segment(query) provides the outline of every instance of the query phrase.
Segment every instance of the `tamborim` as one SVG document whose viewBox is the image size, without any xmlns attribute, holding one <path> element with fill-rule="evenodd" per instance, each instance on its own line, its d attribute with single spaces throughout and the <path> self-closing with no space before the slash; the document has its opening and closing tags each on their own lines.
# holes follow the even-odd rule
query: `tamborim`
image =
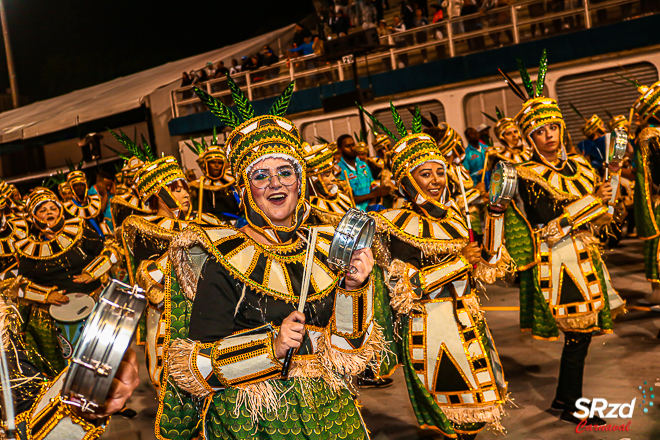
<svg viewBox="0 0 660 440">
<path fill-rule="evenodd" d="M 491 205 L 500 205 L 507 206 L 515 193 L 517 186 L 517 173 L 513 164 L 505 161 L 500 161 L 495 166 L 491 174 L 491 180 L 489 192 L 489 200 Z"/>
<path fill-rule="evenodd" d="M 65 402 L 81 407 L 83 411 L 93 412 L 104 404 L 115 376 L 125 353 L 129 346 L 147 302 L 142 289 L 136 286 L 132 287 L 113 279 L 110 284 L 104 289 L 97 304 L 87 322 L 74 353 L 62 388 L 61 397 Z"/>
<path fill-rule="evenodd" d="M 371 247 L 375 232 L 375 221 L 363 211 L 354 208 L 350 208 L 342 218 L 338 225 L 329 249 L 328 259 L 328 263 L 331 268 L 339 271 L 348 272 L 350 268 L 350 263 L 353 253 L 357 250 L 364 248 Z"/>
<path fill-rule="evenodd" d="M 609 162 L 618 162 L 622 160 L 625 156 L 628 144 L 628 135 L 624 129 L 616 129 L 610 134 Z"/>
</svg>

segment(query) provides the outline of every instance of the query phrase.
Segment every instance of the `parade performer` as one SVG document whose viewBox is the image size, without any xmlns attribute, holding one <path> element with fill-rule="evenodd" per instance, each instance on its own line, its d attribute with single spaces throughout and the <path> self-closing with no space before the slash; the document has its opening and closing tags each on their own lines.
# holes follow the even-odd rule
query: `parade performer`
<svg viewBox="0 0 660 440">
<path fill-rule="evenodd" d="M 660 264 L 659 259 L 660 241 L 660 195 L 657 188 L 660 183 L 660 122 L 660 82 L 656 82 L 649 87 L 636 84 L 641 95 L 633 106 L 635 112 L 639 119 L 641 131 L 636 140 L 637 149 L 635 158 L 637 164 L 634 197 L 635 220 L 637 229 L 638 237 L 643 240 L 643 249 L 646 279 L 652 284 L 652 289 L 645 299 L 652 304 L 660 304 Z"/>
<path fill-rule="evenodd" d="M 93 295 L 100 291 L 101 283 L 97 280 L 92 280 L 88 283 L 79 283 L 80 279 L 88 277 L 83 273 L 104 249 L 103 239 L 81 217 L 72 217 L 64 208 L 53 192 L 45 188 L 36 188 L 27 200 L 26 207 L 29 220 L 29 228 L 26 234 L 22 229 L 15 229 L 16 236 L 14 244 L 19 260 L 18 274 L 21 278 L 18 300 L 24 325 L 23 330 L 28 353 L 32 361 L 44 375 L 51 377 L 61 372 L 65 365 L 63 352 L 70 354 L 72 347 L 65 344 L 72 342 L 59 334 L 55 322 L 48 312 L 48 305 L 53 304 L 63 304 L 69 301 L 64 293 L 80 293 Z M 102 256 L 107 259 L 118 258 L 115 252 L 114 256 Z"/>
<path fill-rule="evenodd" d="M 137 284 L 144 289 L 149 302 L 145 318 L 138 329 L 137 340 L 139 344 L 146 345 L 147 365 L 149 375 L 154 386 L 158 387 L 162 365 L 162 338 L 165 331 L 160 323 L 167 280 L 164 275 L 168 269 L 169 262 L 167 250 L 173 237 L 192 223 L 211 224 L 218 225 L 220 220 L 209 214 L 197 215 L 192 208 L 186 179 L 176 159 L 171 156 L 165 156 L 143 165 L 138 171 L 135 178 L 135 186 L 139 195 L 141 206 L 150 213 L 141 215 L 133 214 L 122 223 L 122 243 L 127 263 L 128 277 L 131 285 Z"/>
<path fill-rule="evenodd" d="M 156 433 L 159 438 L 196 438 L 202 429 L 206 438 L 300 438 L 321 439 L 326 438 L 367 439 L 368 435 L 353 397 L 343 381 L 343 375 L 355 375 L 376 357 L 382 345 L 381 333 L 372 322 L 372 284 L 369 276 L 374 262 L 369 249 L 356 251 L 351 262 L 357 271 L 342 277 L 327 266 L 327 251 L 335 229 L 330 226 L 318 226 L 313 230 L 304 226 L 311 209 L 306 199 L 307 181 L 298 128 L 280 116 L 285 111 L 293 89 L 293 83 L 275 103 L 269 115 L 255 117 L 251 105 L 230 79 L 232 89 L 242 120 L 214 98 L 198 89 L 194 89 L 211 111 L 233 130 L 226 140 L 227 155 L 240 190 L 243 212 L 249 224 L 239 230 L 229 226 L 206 230 L 192 226 L 174 239 L 169 253 L 177 275 L 169 285 L 165 315 L 171 320 L 168 327 L 165 377 L 166 389 L 161 395 Z M 303 274 L 311 275 L 304 313 L 296 312 L 303 285 Z M 297 349 L 288 376 L 282 377 L 282 361 L 289 348 Z"/>
<path fill-rule="evenodd" d="M 63 202 L 64 209 L 72 216 L 81 218 L 87 222 L 100 236 L 111 233 L 108 228 L 104 226 L 103 222 L 98 223 L 98 219 L 102 212 L 102 204 L 100 195 L 96 194 L 88 195 L 88 184 L 86 176 L 84 172 L 80 170 L 71 171 L 67 176 L 67 182 L 71 190 L 72 198 L 68 201 Z"/>
<path fill-rule="evenodd" d="M 486 151 L 484 167 L 484 172 L 481 179 L 487 189 L 490 185 L 490 173 L 498 162 L 505 161 L 516 164 L 526 162 L 531 158 L 531 152 L 525 149 L 525 144 L 522 142 L 520 132 L 514 118 L 506 117 L 502 111 L 496 107 L 496 118 L 485 113 L 483 114 L 495 123 L 494 132 L 500 144 Z"/>
<path fill-rule="evenodd" d="M 193 199 L 193 205 L 199 213 L 209 213 L 223 221 L 228 222 L 237 220 L 239 211 L 237 196 L 234 189 L 234 179 L 231 174 L 225 154 L 217 143 L 217 135 L 214 127 L 211 145 L 207 145 L 203 137 L 201 143 L 193 140 L 191 144 L 185 143 L 198 157 L 197 162 L 201 169 L 203 174 L 199 179 L 190 182 L 190 190 L 197 195 Z"/>
<path fill-rule="evenodd" d="M 313 145 L 303 143 L 300 153 L 304 160 L 308 181 L 312 211 L 313 216 L 317 219 L 319 224 L 328 224 L 336 226 L 348 209 L 355 206 L 350 196 L 342 192 L 337 185 L 337 180 L 333 172 L 333 156 L 336 148 L 336 144 Z"/>
<path fill-rule="evenodd" d="M 611 196 L 611 185 L 607 182 L 599 184 L 598 175 L 584 157 L 575 154 L 567 155 L 563 141 L 566 128 L 562 114 L 555 100 L 542 96 L 548 60 L 544 51 L 535 88 L 523 66 L 520 71 L 527 97 L 508 75 L 503 73 L 507 83 L 524 102 L 522 109 L 515 118 L 521 130 L 524 140 L 534 153 L 531 161 L 515 166 L 518 173 L 518 192 L 505 214 L 505 240 L 507 249 L 516 262 L 520 276 L 520 323 L 522 331 L 531 331 L 534 338 L 546 340 L 558 340 L 560 329 L 565 335 L 556 395 L 551 407 L 562 411 L 561 420 L 574 423 L 581 422 L 573 414 L 576 402 L 582 395 L 584 365 L 592 335 L 612 332 L 612 310 L 623 310 L 624 303 L 612 287 L 607 269 L 600 256 L 598 241 L 592 231 L 609 222 L 606 202 Z M 587 424 L 604 424 L 605 420 L 596 417 L 588 419 Z"/>
<path fill-rule="evenodd" d="M 111 130 L 109 131 L 126 150 L 126 154 L 113 150 L 125 161 L 121 171 L 121 181 L 116 187 L 116 194 L 110 201 L 113 229 L 117 237 L 121 236 L 120 229 L 125 219 L 134 214 L 138 215 L 150 213 L 143 207 L 135 183 L 135 178 L 139 170 L 143 167 L 145 163 L 156 160 L 156 158 L 151 148 L 144 138 L 142 140 L 142 145 L 137 145 L 136 140 L 131 140 L 126 134 L 120 131 L 119 134 Z"/>
<path fill-rule="evenodd" d="M 64 402 L 59 397 L 67 369 L 51 380 L 43 376 L 30 360 L 20 341 L 20 319 L 14 304 L 4 297 L 4 289 L 0 296 L 0 341 L 3 345 L 7 360 L 8 378 L 11 384 L 11 410 L 7 401 L 2 401 L 3 419 L 13 412 L 16 438 L 21 440 L 40 439 L 79 440 L 94 440 L 103 434 L 110 415 L 122 409 L 139 383 L 137 358 L 135 352 L 129 348 L 117 372 L 105 405 L 94 413 L 82 413 L 79 408 Z M 0 431 L 0 438 L 4 438 L 8 433 L 8 424 L 3 420 Z"/>
<path fill-rule="evenodd" d="M 600 172 L 603 170 L 603 164 L 605 161 L 605 140 L 604 136 L 606 132 L 605 124 L 599 116 L 595 114 L 588 119 L 583 116 L 574 105 L 570 104 L 574 112 L 586 123 L 580 128 L 586 139 L 578 143 L 576 147 L 577 151 L 587 159 L 593 168 Z"/>
<path fill-rule="evenodd" d="M 499 430 L 507 389 L 498 355 L 486 322 L 481 312 L 473 281 L 476 277 L 488 282 L 511 271 L 511 260 L 503 249 L 495 244 L 483 251 L 488 261 L 481 260 L 481 250 L 475 242 L 469 243 L 468 230 L 464 216 L 448 194 L 445 155 L 430 135 L 423 133 L 419 109 L 413 119 L 412 135 L 408 133 L 393 105 L 392 111 L 400 139 L 390 134 L 397 142 L 393 149 L 392 168 L 394 178 L 409 203 L 401 209 L 393 209 L 374 214 L 383 241 L 377 252 L 378 262 L 386 271 L 392 304 L 402 322 L 404 372 L 413 409 L 421 426 L 438 431 L 450 438 L 471 439 L 490 422 Z M 366 111 L 367 115 L 385 131 L 384 126 Z M 499 219 L 488 219 L 494 223 L 502 221 L 499 213 Z"/>
</svg>

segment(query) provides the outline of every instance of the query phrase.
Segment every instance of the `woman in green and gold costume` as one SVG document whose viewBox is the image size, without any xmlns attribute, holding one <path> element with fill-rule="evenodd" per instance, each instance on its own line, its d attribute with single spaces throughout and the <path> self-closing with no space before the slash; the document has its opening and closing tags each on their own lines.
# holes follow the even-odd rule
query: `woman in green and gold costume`
<svg viewBox="0 0 660 440">
<path fill-rule="evenodd" d="M 165 274 L 169 269 L 169 260 L 167 250 L 173 237 L 192 223 L 218 225 L 220 220 L 209 214 L 197 215 L 192 206 L 185 177 L 176 159 L 171 156 L 166 156 L 144 164 L 138 171 L 135 178 L 135 187 L 140 199 L 140 204 L 148 214 L 134 214 L 125 219 L 121 226 L 122 245 L 127 263 L 128 276 L 130 284 L 137 284 L 144 289 L 149 302 L 146 314 L 137 333 L 138 344 L 146 346 L 147 369 L 153 385 L 158 388 L 162 369 L 162 348 L 164 333 L 164 326 L 161 322 L 166 280 Z"/>
<path fill-rule="evenodd" d="M 634 195 L 634 206 L 638 237 L 644 241 L 643 249 L 646 278 L 652 285 L 652 289 L 646 300 L 653 304 L 660 304 L 660 195 L 657 189 L 660 182 L 660 121 L 660 82 L 656 82 L 651 87 L 639 86 L 640 96 L 633 106 L 635 112 L 639 117 L 642 130 L 636 140 L 636 161 L 637 165 Z"/>
<path fill-rule="evenodd" d="M 213 113 L 234 129 L 227 139 L 227 154 L 241 194 L 241 207 L 249 225 L 238 230 L 230 226 L 204 230 L 193 225 L 173 240 L 170 253 L 174 270 L 167 284 L 165 316 L 169 316 L 166 339 L 164 383 L 167 387 L 161 392 L 156 432 L 158 438 L 185 438 L 230 439 L 249 438 L 272 439 L 367 439 L 368 435 L 353 396 L 347 387 L 344 376 L 358 374 L 368 362 L 376 361 L 382 346 L 382 337 L 372 318 L 372 283 L 368 275 L 374 263 L 369 249 L 354 253 L 352 264 L 357 271 L 344 277 L 328 268 L 327 257 L 334 230 L 333 226 L 314 226 L 318 236 L 313 246 L 307 242 L 315 235 L 305 224 L 311 210 L 307 198 L 307 181 L 298 128 L 279 115 L 285 112 L 292 90 L 292 85 L 274 104 L 270 115 L 255 117 L 251 105 L 230 81 L 242 119 L 204 92 L 194 89 Z M 305 268 L 311 276 L 303 314 L 297 311 Z M 297 349 L 287 378 L 282 378 L 282 361 L 289 347 Z"/>
<path fill-rule="evenodd" d="M 402 361 L 410 399 L 420 425 L 424 428 L 435 430 L 450 438 L 471 439 L 489 423 L 499 429 L 507 390 L 500 361 L 486 322 L 482 315 L 473 282 L 475 278 L 488 281 L 509 271 L 510 259 L 501 249 L 488 257 L 488 261 L 482 260 L 479 245 L 469 242 L 469 235 L 464 216 L 448 192 L 445 153 L 430 135 L 421 132 L 421 116 L 418 109 L 414 117 L 412 134 L 409 134 L 393 106 L 392 110 L 400 139 L 389 133 L 397 142 L 393 149 L 392 168 L 394 178 L 407 201 L 403 208 L 387 210 L 372 214 L 376 220 L 382 241 L 377 253 L 379 263 L 385 271 L 390 289 L 391 304 L 401 319 L 403 340 Z M 383 125 L 367 113 L 377 125 Z"/>
<path fill-rule="evenodd" d="M 564 144 L 565 122 L 555 100 L 543 96 L 543 81 L 547 68 L 547 59 L 544 51 L 536 88 L 532 85 L 527 72 L 521 68 L 521 74 L 527 95 L 507 76 L 507 82 L 524 102 L 522 109 L 515 118 L 521 130 L 524 140 L 534 152 L 531 161 L 516 166 L 518 177 L 518 191 L 505 215 L 505 244 L 520 273 L 520 323 L 522 331 L 531 331 L 534 338 L 548 340 L 558 340 L 560 329 L 565 335 L 556 395 L 551 408 L 562 412 L 561 419 L 573 423 L 581 421 L 571 414 L 575 411 L 575 403 L 582 395 L 584 365 L 592 335 L 612 332 L 612 310 L 624 310 L 624 303 L 611 285 L 607 269 L 600 256 L 597 235 L 599 228 L 611 221 L 605 200 L 611 198 L 611 186 L 608 182 L 600 183 L 597 173 L 581 155 L 567 155 Z M 588 424 L 605 424 L 601 418 L 588 419 Z"/>
</svg>

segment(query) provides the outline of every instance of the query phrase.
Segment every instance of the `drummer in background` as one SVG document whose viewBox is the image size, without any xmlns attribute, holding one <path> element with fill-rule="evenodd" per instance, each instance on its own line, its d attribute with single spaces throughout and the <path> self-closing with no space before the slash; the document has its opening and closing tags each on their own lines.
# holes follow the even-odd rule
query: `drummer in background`
<svg viewBox="0 0 660 440">
<path fill-rule="evenodd" d="M 197 162 L 202 172 L 202 176 L 198 179 L 191 181 L 190 185 L 191 193 L 195 195 L 192 199 L 193 207 L 199 212 L 212 214 L 222 221 L 228 222 L 238 220 L 239 206 L 234 187 L 234 179 L 231 174 L 223 148 L 217 144 L 218 140 L 214 126 L 211 145 L 207 145 L 203 137 L 201 143 L 194 140 L 186 144 L 198 157 Z"/>
<path fill-rule="evenodd" d="M 484 166 L 484 171 L 482 175 L 482 181 L 485 185 L 485 189 L 490 188 L 490 173 L 498 162 L 505 161 L 516 164 L 526 162 L 531 158 L 531 151 L 526 150 L 525 144 L 522 141 L 519 129 L 514 119 L 506 116 L 496 107 L 497 118 L 484 114 L 495 123 L 494 132 L 500 144 L 486 151 Z"/>
<path fill-rule="evenodd" d="M 229 226 L 204 231 L 193 225 L 174 240 L 170 250 L 177 275 L 166 313 L 170 320 L 166 361 L 166 391 L 161 393 L 156 432 L 165 438 L 195 438 L 203 432 L 211 438 L 334 438 L 367 440 L 368 434 L 343 375 L 356 375 L 370 362 L 375 361 L 382 346 L 381 334 L 371 317 L 372 285 L 369 275 L 374 264 L 370 249 L 359 250 L 353 254 L 351 263 L 357 271 L 345 276 L 330 269 L 327 262 L 329 245 L 335 232 L 332 226 L 319 226 L 312 260 L 307 258 L 307 242 L 311 237 L 310 229 L 304 226 L 310 212 L 307 194 L 307 178 L 303 160 L 299 153 L 301 146 L 299 131 L 291 122 L 278 115 L 260 116 L 241 121 L 234 113 L 212 97 L 196 89 L 209 107 L 221 109 L 222 121 L 234 129 L 227 138 L 228 156 L 242 196 L 242 205 L 248 224 L 239 230 Z M 306 266 L 311 279 L 303 314 L 297 311 Z M 297 350 L 287 378 L 282 378 L 282 363 L 289 349 Z M 241 95 L 233 97 L 243 115 L 254 114 L 250 103 Z M 283 113 L 288 103 L 285 94 L 273 106 L 272 113 Z M 207 406 L 196 405 L 203 398 Z M 366 307 L 358 313 L 358 304 Z"/>
<path fill-rule="evenodd" d="M 18 275 L 22 277 L 18 298 L 23 322 L 23 330 L 30 360 L 45 375 L 51 377 L 61 372 L 65 365 L 65 360 L 60 346 L 64 341 L 58 342 L 58 331 L 55 323 L 48 311 L 48 307 L 53 304 L 59 305 L 69 302 L 66 293 L 85 293 L 92 296 L 101 290 L 101 282 L 92 280 L 88 283 L 77 283 L 80 279 L 90 276 L 81 274 L 86 268 L 104 249 L 102 238 L 81 218 L 71 216 L 64 208 L 53 192 L 45 188 L 36 188 L 26 202 L 29 224 L 27 235 L 21 235 L 19 230 L 14 244 L 19 260 Z"/>
<path fill-rule="evenodd" d="M 374 180 L 370 169 L 368 165 L 357 157 L 357 152 L 355 149 L 355 142 L 352 136 L 348 134 L 343 134 L 337 140 L 337 145 L 342 157 L 338 165 L 341 171 L 337 177 L 342 181 L 348 180 L 353 195 L 353 199 L 357 208 L 365 210 L 369 204 L 376 203 L 379 198 L 389 195 L 390 191 L 389 187 L 377 186 L 373 187 Z"/>
<path fill-rule="evenodd" d="M 20 341 L 20 321 L 10 304 L 0 294 L 0 343 L 3 343 L 7 358 L 9 377 L 12 384 L 11 394 L 14 408 L 18 439 L 25 440 L 37 438 L 56 438 L 60 440 L 93 440 L 102 435 L 107 425 L 109 416 L 121 410 L 139 384 L 137 355 L 130 347 L 127 351 L 114 378 L 104 407 L 94 413 L 80 411 L 78 407 L 65 403 L 57 397 L 62 387 L 65 369 L 57 380 L 46 378 L 33 364 Z M 0 431 L 1 438 L 6 427 L 4 419 Z M 4 410 L 5 401 L 0 399 Z"/>
<path fill-rule="evenodd" d="M 142 205 L 149 214 L 131 215 L 123 222 L 121 239 L 126 258 L 130 285 L 137 283 L 145 292 L 150 304 L 137 334 L 137 343 L 146 346 L 148 372 L 154 386 L 158 387 L 162 365 L 162 337 L 164 329 L 159 323 L 163 309 L 167 279 L 164 275 L 169 262 L 167 250 L 173 237 L 192 223 L 219 225 L 221 221 L 209 214 L 202 214 L 200 219 L 192 208 L 186 179 L 176 159 L 169 155 L 144 164 L 138 171 L 135 177 L 135 185 Z"/>
<path fill-rule="evenodd" d="M 500 430 L 507 390 L 500 361 L 485 320 L 482 315 L 474 286 L 474 279 L 490 283 L 509 272 L 511 260 L 507 254 L 486 248 L 482 251 L 477 243 L 470 243 L 464 213 L 448 194 L 445 154 L 430 135 L 413 131 L 410 135 L 403 125 L 397 127 L 399 138 L 391 134 L 396 143 L 392 160 L 392 172 L 401 192 L 408 202 L 402 209 L 392 209 L 372 214 L 376 220 L 381 243 L 378 262 L 386 273 L 386 280 L 390 289 L 390 303 L 400 318 L 402 339 L 401 359 L 412 406 L 421 427 L 439 432 L 448 437 L 464 440 L 472 439 L 488 424 Z M 416 109 L 412 127 L 422 127 L 421 114 Z M 400 120 L 393 106 L 394 121 Z M 492 208 L 500 213 L 504 208 L 497 206 Z M 379 126 L 383 125 L 367 113 Z"/>
<path fill-rule="evenodd" d="M 102 220 L 103 215 L 101 198 L 100 194 L 88 195 L 88 185 L 86 176 L 83 171 L 77 170 L 70 172 L 67 176 L 67 182 L 71 189 L 72 199 L 63 203 L 64 209 L 72 216 L 79 217 L 88 222 L 89 226 L 95 230 L 101 237 L 110 232 L 109 228 L 105 227 Z"/>
<path fill-rule="evenodd" d="M 534 154 L 530 161 L 516 166 L 518 177 L 518 191 L 505 215 L 507 226 L 504 232 L 506 247 L 516 262 L 520 277 L 520 326 L 523 331 L 531 331 L 533 338 L 545 340 L 558 340 L 560 331 L 564 332 L 564 345 L 561 358 L 557 390 L 550 409 L 561 412 L 561 420 L 576 424 L 581 421 L 572 414 L 576 411 L 575 403 L 582 395 L 584 367 L 592 335 L 612 333 L 613 326 L 612 317 L 619 312 L 624 312 L 625 304 L 612 287 L 607 269 L 601 258 L 598 240 L 591 231 L 597 230 L 612 220 L 607 214 L 607 201 L 611 197 L 612 189 L 609 182 L 599 183 L 598 174 L 581 155 L 567 155 L 563 140 L 566 127 L 562 114 L 555 100 L 542 96 L 543 86 L 534 88 L 530 81 L 524 82 L 525 96 L 520 88 L 507 81 L 517 95 L 526 102 L 515 118 L 521 130 L 523 138 Z M 537 83 L 542 85 L 547 68 L 544 51 Z M 586 420 L 587 424 L 604 425 L 606 421 L 595 416 Z M 527 73 L 521 70 L 521 78 L 528 78 Z"/>
</svg>

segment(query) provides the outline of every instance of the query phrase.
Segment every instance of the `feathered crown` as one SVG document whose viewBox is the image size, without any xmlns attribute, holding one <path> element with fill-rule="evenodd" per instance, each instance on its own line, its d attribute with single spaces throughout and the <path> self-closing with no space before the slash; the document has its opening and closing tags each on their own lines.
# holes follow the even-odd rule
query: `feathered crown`
<svg viewBox="0 0 660 440">
<path fill-rule="evenodd" d="M 565 128 L 565 124 L 561 111 L 558 106 L 556 100 L 549 98 L 543 96 L 545 77 L 547 73 L 547 53 L 544 48 L 539 67 L 536 86 L 533 85 L 529 74 L 522 61 L 518 57 L 517 62 L 523 85 L 527 95 L 523 92 L 509 76 L 500 69 L 497 69 L 504 78 L 506 83 L 516 95 L 524 101 L 523 108 L 514 118 L 518 125 L 524 137 L 531 143 L 530 134 L 539 127 L 552 123 L 556 123 L 562 127 L 562 136 Z"/>
<path fill-rule="evenodd" d="M 227 80 L 240 117 L 217 99 L 200 89 L 193 86 L 194 91 L 211 112 L 227 126 L 233 130 L 226 139 L 226 155 L 230 162 L 232 169 L 232 173 L 236 179 L 241 179 L 243 172 L 257 159 L 264 154 L 273 153 L 285 154 L 294 157 L 303 167 L 303 161 L 297 151 L 300 147 L 300 135 L 298 129 L 289 121 L 283 117 L 286 112 L 292 96 L 294 87 L 293 81 L 288 85 L 272 106 L 268 115 L 256 116 L 252 105 L 228 74 Z"/>
<path fill-rule="evenodd" d="M 576 107 L 571 103 L 568 104 L 574 112 L 581 118 L 586 122 L 581 129 L 584 135 L 588 138 L 596 134 L 599 130 L 605 133 L 606 131 L 604 123 L 600 117 L 595 114 L 588 119 L 582 115 Z"/>
<path fill-rule="evenodd" d="M 143 203 L 147 202 L 153 195 L 157 195 L 161 188 L 172 183 L 177 180 L 186 180 L 182 170 L 176 159 L 171 156 L 165 156 L 144 165 L 138 172 L 135 179 L 135 184 L 140 198 Z"/>
<path fill-rule="evenodd" d="M 212 136 L 211 143 L 207 145 L 205 138 L 202 136 L 201 143 L 191 138 L 190 143 L 186 142 L 185 145 L 194 153 L 198 156 L 197 163 L 201 166 L 206 162 L 213 160 L 220 160 L 224 162 L 226 161 L 226 156 L 223 150 L 218 144 L 218 140 L 216 128 L 214 125 Z"/>
<path fill-rule="evenodd" d="M 156 160 L 155 154 L 146 139 L 144 135 L 141 135 L 142 146 L 137 144 L 137 129 L 135 130 L 134 139 L 132 139 L 122 131 L 119 134 L 109 129 L 108 130 L 117 141 L 126 149 L 128 154 L 119 151 L 107 145 L 104 146 L 119 155 L 118 156 L 126 161 L 126 165 L 130 166 L 132 157 L 139 159 L 143 163 L 150 162 Z M 123 171 L 127 171 L 124 168 Z"/>
<path fill-rule="evenodd" d="M 517 127 L 516 123 L 514 118 L 506 117 L 504 113 L 497 107 L 495 107 L 496 113 L 496 118 L 484 112 L 481 113 L 490 120 L 495 123 L 494 132 L 497 138 L 503 141 L 502 134 L 507 130 L 512 127 Z"/>
<path fill-rule="evenodd" d="M 305 161 L 308 178 L 322 173 L 332 168 L 334 164 L 333 160 L 333 156 L 337 148 L 335 143 L 330 143 L 315 145 L 311 145 L 307 143 L 303 143 L 302 148 L 300 153 Z"/>
<path fill-rule="evenodd" d="M 412 133 L 409 134 L 401 117 L 391 101 L 390 103 L 391 112 L 398 134 L 400 138 L 396 136 L 381 122 L 358 104 L 358 108 L 375 123 L 377 127 L 396 141 L 393 151 L 392 164 L 392 171 L 394 179 L 399 183 L 405 172 L 413 169 L 418 165 L 429 160 L 436 160 L 445 162 L 442 152 L 433 138 L 429 135 L 422 132 L 422 116 L 418 106 L 414 112 L 412 126 Z"/>
<path fill-rule="evenodd" d="M 653 83 L 650 87 L 643 85 L 635 78 L 630 79 L 620 74 L 616 74 L 620 77 L 636 88 L 641 94 L 641 95 L 633 105 L 633 110 L 640 118 L 642 124 L 646 124 L 651 117 L 660 117 L 658 113 L 660 110 L 660 81 Z M 622 65 L 621 68 L 627 71 Z"/>
</svg>

